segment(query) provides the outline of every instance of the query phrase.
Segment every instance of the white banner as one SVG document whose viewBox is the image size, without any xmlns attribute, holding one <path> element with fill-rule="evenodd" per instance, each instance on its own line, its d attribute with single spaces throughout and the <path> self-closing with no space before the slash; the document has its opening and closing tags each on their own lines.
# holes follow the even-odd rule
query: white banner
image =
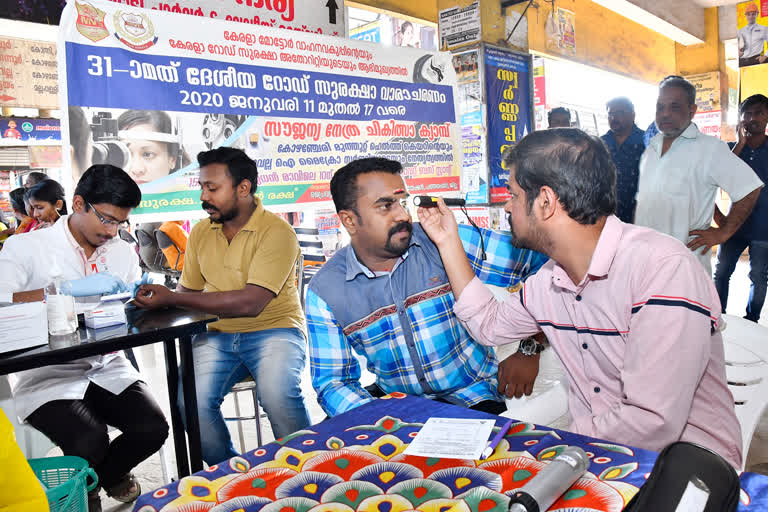
<svg viewBox="0 0 768 512">
<path fill-rule="evenodd" d="M 449 54 L 406 48 L 388 48 L 360 41 L 207 19 L 185 18 L 184 24 L 172 13 L 131 8 L 108 2 L 71 2 L 64 11 L 60 29 L 59 70 L 62 81 L 62 104 L 82 108 L 94 139 L 93 155 L 122 166 L 141 184 L 144 200 L 137 213 L 200 212 L 198 203 L 197 166 L 192 162 L 196 152 L 223 145 L 242 148 L 259 166 L 259 194 L 267 206 L 311 204 L 330 200 L 329 181 L 333 171 L 355 158 L 378 156 L 400 160 L 406 180 L 414 193 L 459 192 L 460 152 L 454 100 L 455 74 Z M 83 144 L 74 119 L 65 122 L 64 143 Z"/>
</svg>

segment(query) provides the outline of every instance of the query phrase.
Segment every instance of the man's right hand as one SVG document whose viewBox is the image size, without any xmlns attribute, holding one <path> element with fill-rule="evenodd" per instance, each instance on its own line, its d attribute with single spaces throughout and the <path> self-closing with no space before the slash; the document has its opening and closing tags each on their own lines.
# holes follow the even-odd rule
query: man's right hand
<svg viewBox="0 0 768 512">
<path fill-rule="evenodd" d="M 460 241 L 458 234 L 458 229 L 456 221 L 452 211 L 447 207 L 442 199 L 437 197 L 437 207 L 418 207 L 417 214 L 422 227 L 432 241 L 439 248 L 451 242 Z"/>
<path fill-rule="evenodd" d="M 79 297 L 101 295 L 108 295 L 116 293 L 128 291 L 128 286 L 119 278 L 107 272 L 98 272 L 79 279 L 64 282 L 64 291 L 71 293 L 74 297 Z"/>
<path fill-rule="evenodd" d="M 532 393 L 534 383 L 539 371 L 539 364 L 540 354 L 527 356 L 517 352 L 508 357 L 498 365 L 498 392 L 508 398 L 518 398 Z"/>
</svg>

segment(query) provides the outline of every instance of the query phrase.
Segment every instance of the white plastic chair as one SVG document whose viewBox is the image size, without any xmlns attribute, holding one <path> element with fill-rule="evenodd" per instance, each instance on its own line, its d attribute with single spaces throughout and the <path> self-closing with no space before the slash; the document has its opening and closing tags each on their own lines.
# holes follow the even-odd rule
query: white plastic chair
<svg viewBox="0 0 768 512">
<path fill-rule="evenodd" d="M 551 348 L 541 353 L 539 369 L 539 373 L 534 384 L 532 395 L 519 398 L 506 399 L 507 410 L 501 416 L 541 425 L 548 426 L 568 413 L 568 380 L 559 359 Z M 517 342 L 496 348 L 497 356 L 500 361 L 506 358 L 517 350 Z M 498 300 L 502 301 L 509 293 L 504 287 L 488 286 Z"/>
<path fill-rule="evenodd" d="M 722 332 L 724 346 L 728 386 L 734 398 L 736 415 L 741 427 L 742 436 L 743 470 L 745 465 L 752 439 L 758 423 L 768 403 L 768 328 L 742 318 L 731 315 L 723 315 L 725 326 Z"/>
</svg>

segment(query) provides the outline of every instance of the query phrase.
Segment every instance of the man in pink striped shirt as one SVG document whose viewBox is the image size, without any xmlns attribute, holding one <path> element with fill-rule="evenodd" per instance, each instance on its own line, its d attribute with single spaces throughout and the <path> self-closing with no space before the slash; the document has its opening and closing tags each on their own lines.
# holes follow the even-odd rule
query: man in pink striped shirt
<svg viewBox="0 0 768 512">
<path fill-rule="evenodd" d="M 453 216 L 441 201 L 438 208 L 419 208 L 421 225 L 438 247 L 456 299 L 455 313 L 476 340 L 486 345 L 500 345 L 530 336 L 542 329 L 564 365 L 570 381 L 569 403 L 570 429 L 581 434 L 656 451 L 679 439 L 709 447 L 739 469 L 742 461 L 740 429 L 725 376 L 720 303 L 712 282 L 692 253 L 681 242 L 653 230 L 622 223 L 614 214 L 616 206 L 616 170 L 601 141 L 573 128 L 534 132 L 523 139 L 503 157 L 510 174 L 508 189 L 511 197 L 505 205 L 516 245 L 545 253 L 551 260 L 525 282 L 523 288 L 502 302 L 496 302 L 491 292 L 475 277 L 462 248 Z"/>
</svg>

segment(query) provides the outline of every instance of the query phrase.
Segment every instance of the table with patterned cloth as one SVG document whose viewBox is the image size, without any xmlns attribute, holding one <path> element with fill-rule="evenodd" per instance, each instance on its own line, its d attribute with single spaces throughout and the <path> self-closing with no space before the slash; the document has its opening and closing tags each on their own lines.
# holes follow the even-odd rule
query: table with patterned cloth
<svg viewBox="0 0 768 512">
<path fill-rule="evenodd" d="M 506 512 L 510 492 L 521 487 L 568 445 L 581 446 L 592 460 L 587 474 L 573 485 L 549 510 L 619 512 L 644 482 L 652 468 L 657 453 L 526 423 L 515 423 L 490 458 L 482 461 L 432 458 L 405 455 L 403 451 L 429 417 L 478 418 L 497 418 L 496 432 L 505 419 L 459 407 L 399 394 L 393 394 L 248 452 L 140 497 L 133 512 L 256 512 L 399 512 L 413 510 L 425 512 Z M 742 491 L 739 510 L 759 510 L 768 508 L 768 477 L 744 472 L 741 476 Z"/>
</svg>

